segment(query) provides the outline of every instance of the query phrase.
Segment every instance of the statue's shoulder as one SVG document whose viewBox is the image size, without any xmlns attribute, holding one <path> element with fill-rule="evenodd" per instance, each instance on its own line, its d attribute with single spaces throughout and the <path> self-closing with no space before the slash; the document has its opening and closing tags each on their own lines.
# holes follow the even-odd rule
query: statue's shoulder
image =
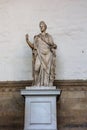
<svg viewBox="0 0 87 130">
<path fill-rule="evenodd" d="M 43 37 L 42 36 L 42 34 L 40 32 L 39 34 L 34 36 L 34 39 L 39 38 Z M 48 33 L 46 33 L 45 36 L 46 37 L 50 39 L 52 39 L 52 36 Z"/>
<path fill-rule="evenodd" d="M 48 33 L 46 33 L 47 37 L 48 37 L 49 41 L 53 41 L 52 35 L 51 35 Z"/>
<path fill-rule="evenodd" d="M 52 38 L 52 36 L 48 33 L 46 33 L 46 36 L 50 38 Z"/>
<path fill-rule="evenodd" d="M 40 34 L 36 35 L 35 34 L 34 39 L 35 39 L 41 36 L 40 35 Z"/>
</svg>

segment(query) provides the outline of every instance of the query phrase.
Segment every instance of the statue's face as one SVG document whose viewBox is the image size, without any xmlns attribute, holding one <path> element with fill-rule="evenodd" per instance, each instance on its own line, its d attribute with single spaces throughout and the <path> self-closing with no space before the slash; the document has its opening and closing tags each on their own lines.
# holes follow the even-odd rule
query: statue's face
<svg viewBox="0 0 87 130">
<path fill-rule="evenodd" d="M 40 27 L 41 32 L 44 32 L 46 29 L 46 27 L 44 23 L 42 23 L 41 22 Z"/>
</svg>

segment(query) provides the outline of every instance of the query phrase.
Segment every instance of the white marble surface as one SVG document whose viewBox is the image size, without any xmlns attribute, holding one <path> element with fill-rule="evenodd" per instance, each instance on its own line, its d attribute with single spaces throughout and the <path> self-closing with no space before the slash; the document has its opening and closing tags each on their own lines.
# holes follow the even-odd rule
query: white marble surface
<svg viewBox="0 0 87 130">
<path fill-rule="evenodd" d="M 51 103 L 50 102 L 45 100 L 46 101 L 40 101 L 42 100 L 38 101 L 34 99 L 34 103 L 33 100 L 30 104 L 30 111 L 31 109 L 30 114 L 30 118 L 31 116 L 30 123 L 33 124 L 50 124 L 52 120 L 51 115 Z"/>
<path fill-rule="evenodd" d="M 28 96 L 28 95 L 32 95 L 35 96 L 33 95 L 42 96 L 47 95 L 45 96 L 50 95 L 56 95 L 54 96 L 60 95 L 60 89 L 56 89 L 56 87 L 55 86 L 51 87 L 28 87 L 27 85 L 26 89 L 21 90 L 21 95 Z"/>
<path fill-rule="evenodd" d="M 39 90 L 35 88 L 36 89 L 29 89 L 21 90 L 21 96 L 22 94 L 25 98 L 25 115 L 24 130 L 43 130 L 41 129 L 46 130 L 57 130 L 57 122 L 56 113 L 57 115 L 56 108 L 56 98 L 59 94 L 60 96 L 60 90 L 54 89 L 44 89 L 46 90 L 42 89 L 39 89 Z"/>
<path fill-rule="evenodd" d="M 49 90 L 54 89 L 55 91 L 56 87 L 57 86 L 33 86 L 29 87 L 31 86 L 26 86 L 26 89 L 29 90 L 37 89 L 37 90 L 41 89 L 39 90 L 43 89 L 41 90 L 47 89 L 51 89 Z"/>
</svg>

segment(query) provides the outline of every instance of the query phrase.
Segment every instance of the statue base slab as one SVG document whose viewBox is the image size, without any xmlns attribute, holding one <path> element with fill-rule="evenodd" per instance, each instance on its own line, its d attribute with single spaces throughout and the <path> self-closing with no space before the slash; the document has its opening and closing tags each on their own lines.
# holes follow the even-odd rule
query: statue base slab
<svg viewBox="0 0 87 130">
<path fill-rule="evenodd" d="M 59 94 L 60 96 L 60 90 L 56 89 L 56 87 L 41 87 L 43 86 L 39 87 L 34 86 L 30 87 L 26 87 L 26 89 L 22 90 L 21 91 L 21 96 L 22 94 L 25 98 L 25 117 L 24 130 L 57 130 L 57 118 L 56 103 L 56 99 Z"/>
</svg>

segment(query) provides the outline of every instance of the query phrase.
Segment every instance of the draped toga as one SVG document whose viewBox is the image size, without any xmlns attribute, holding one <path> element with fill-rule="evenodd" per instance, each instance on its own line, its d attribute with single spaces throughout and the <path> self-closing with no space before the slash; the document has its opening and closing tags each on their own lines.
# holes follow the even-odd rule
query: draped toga
<svg viewBox="0 0 87 130">
<path fill-rule="evenodd" d="M 51 35 L 50 36 L 47 32 L 44 36 L 40 33 L 40 34 L 34 37 L 34 47 L 32 55 L 33 53 L 33 71 L 34 85 L 39 86 L 52 86 L 53 84 L 53 83 L 55 76 L 55 50 L 53 46 L 54 46 L 54 43 L 52 38 Z"/>
</svg>

